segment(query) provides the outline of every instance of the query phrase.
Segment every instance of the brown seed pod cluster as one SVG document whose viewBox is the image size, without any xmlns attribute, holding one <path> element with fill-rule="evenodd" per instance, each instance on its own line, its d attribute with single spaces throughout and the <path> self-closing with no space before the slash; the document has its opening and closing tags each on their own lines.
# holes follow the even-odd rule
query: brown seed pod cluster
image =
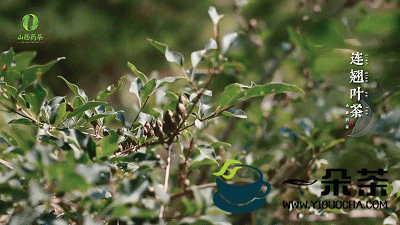
<svg viewBox="0 0 400 225">
<path fill-rule="evenodd" d="M 181 121 L 187 117 L 186 108 L 187 100 L 185 96 L 181 95 L 180 94 L 176 108 L 176 112 L 174 113 L 170 110 L 166 110 L 164 114 L 163 121 L 158 120 L 151 122 L 146 122 L 142 127 L 144 139 L 148 139 L 154 137 L 158 137 L 158 142 L 162 144 L 165 142 L 164 137 L 164 133 L 171 139 L 177 130 L 179 125 Z M 123 146 L 124 148 L 128 147 L 132 148 L 132 144 L 137 145 L 131 138 L 127 138 L 130 140 L 125 141 Z M 145 144 L 147 147 L 150 143 L 149 142 Z"/>
<path fill-rule="evenodd" d="M 179 123 L 187 117 L 186 107 L 187 101 L 186 97 L 184 95 L 180 95 L 178 99 L 178 102 L 176 106 L 176 110 L 175 115 L 171 110 L 167 110 L 164 115 L 164 121 L 163 128 L 165 133 L 167 134 L 171 134 L 175 132 L 179 125 Z"/>
</svg>

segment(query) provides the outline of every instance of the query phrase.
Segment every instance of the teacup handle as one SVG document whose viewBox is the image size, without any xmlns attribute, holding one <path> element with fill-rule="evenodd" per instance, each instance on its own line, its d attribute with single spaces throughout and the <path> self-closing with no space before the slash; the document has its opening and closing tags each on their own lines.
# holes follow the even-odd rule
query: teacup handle
<svg viewBox="0 0 400 225">
<path fill-rule="evenodd" d="M 254 198 L 260 199 L 265 198 L 267 196 L 271 189 L 271 187 L 270 183 L 269 183 L 265 181 L 263 181 L 263 185 L 267 186 L 267 190 L 260 196 L 258 195 Z"/>
</svg>

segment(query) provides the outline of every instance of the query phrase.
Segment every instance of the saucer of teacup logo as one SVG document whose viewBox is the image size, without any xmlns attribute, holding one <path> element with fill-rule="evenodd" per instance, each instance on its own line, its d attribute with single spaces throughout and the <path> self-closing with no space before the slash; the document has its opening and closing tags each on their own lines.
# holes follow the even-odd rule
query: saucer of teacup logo
<svg viewBox="0 0 400 225">
<path fill-rule="evenodd" d="M 38 18 L 33 14 L 28 14 L 24 16 L 22 20 L 22 26 L 28 31 L 32 31 L 36 29 L 37 29 L 39 22 Z"/>
</svg>

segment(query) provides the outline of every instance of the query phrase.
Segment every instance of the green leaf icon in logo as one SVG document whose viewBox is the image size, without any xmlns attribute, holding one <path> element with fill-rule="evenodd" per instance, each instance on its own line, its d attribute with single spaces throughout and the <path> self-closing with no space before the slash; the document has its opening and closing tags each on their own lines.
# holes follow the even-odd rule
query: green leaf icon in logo
<svg viewBox="0 0 400 225">
<path fill-rule="evenodd" d="M 22 26 L 28 31 L 32 31 L 36 29 L 37 29 L 39 22 L 38 18 L 33 14 L 28 14 L 24 16 L 22 20 Z M 32 24 L 33 25 L 29 26 L 29 22 L 32 17 Z"/>
<path fill-rule="evenodd" d="M 236 160 L 231 159 L 226 162 L 225 163 L 221 169 L 220 171 L 213 173 L 213 175 L 217 176 L 221 176 L 221 175 L 226 179 L 232 179 L 238 170 L 242 168 L 243 167 L 234 167 L 234 169 L 228 169 L 229 166 L 233 164 L 240 164 L 242 163 Z M 231 172 L 230 173 L 229 175 L 224 175 L 224 174 L 227 170 Z"/>
</svg>

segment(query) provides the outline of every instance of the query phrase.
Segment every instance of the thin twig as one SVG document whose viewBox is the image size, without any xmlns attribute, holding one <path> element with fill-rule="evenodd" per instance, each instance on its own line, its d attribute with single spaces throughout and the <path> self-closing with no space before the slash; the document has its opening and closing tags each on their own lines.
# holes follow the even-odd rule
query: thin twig
<svg viewBox="0 0 400 225">
<path fill-rule="evenodd" d="M 202 122 L 203 121 L 211 119 L 214 117 L 218 116 L 221 113 L 235 106 L 233 105 L 226 107 L 223 109 L 215 112 L 209 116 L 205 118 L 197 119 Z M 192 124 L 188 125 L 185 127 L 180 129 L 180 132 L 186 129 L 195 125 L 194 121 Z"/>
<path fill-rule="evenodd" d="M 10 163 L 4 160 L 0 159 L 0 163 L 7 167 L 11 169 L 13 169 L 13 168 Z"/>
<path fill-rule="evenodd" d="M 145 106 L 147 102 L 150 97 L 150 95 L 148 95 L 145 100 L 143 104 L 140 108 L 140 109 L 131 125 L 130 129 L 132 129 L 134 124 L 137 120 L 140 114 Z"/>
<path fill-rule="evenodd" d="M 171 155 L 172 143 L 170 143 L 168 147 L 168 154 L 166 170 L 165 178 L 164 183 L 164 189 L 163 187 L 164 192 L 167 192 L 168 190 L 168 186 L 170 173 L 171 161 Z M 163 215 L 165 210 L 165 206 L 163 204 L 161 207 L 159 217 L 161 221 L 163 219 Z"/>
</svg>

